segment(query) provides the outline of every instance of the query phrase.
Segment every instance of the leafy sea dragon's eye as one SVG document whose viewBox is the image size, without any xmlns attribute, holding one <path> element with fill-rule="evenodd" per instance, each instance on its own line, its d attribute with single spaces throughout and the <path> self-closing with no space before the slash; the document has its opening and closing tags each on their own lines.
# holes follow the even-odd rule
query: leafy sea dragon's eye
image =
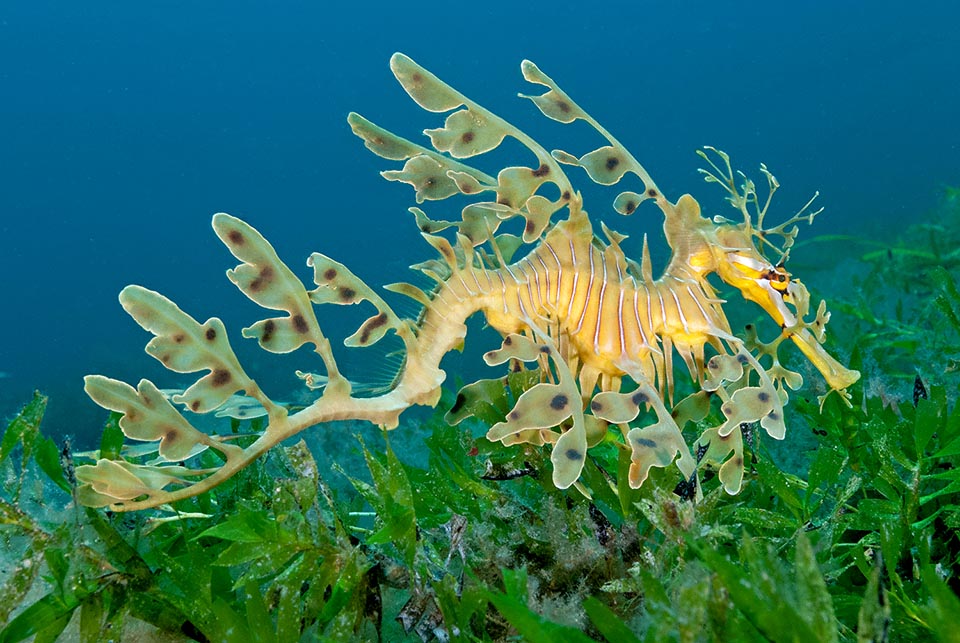
<svg viewBox="0 0 960 643">
<path fill-rule="evenodd" d="M 787 292 L 790 282 L 790 274 L 784 269 L 782 265 L 778 265 L 762 274 L 763 278 L 768 280 L 774 289 L 783 293 Z"/>
</svg>

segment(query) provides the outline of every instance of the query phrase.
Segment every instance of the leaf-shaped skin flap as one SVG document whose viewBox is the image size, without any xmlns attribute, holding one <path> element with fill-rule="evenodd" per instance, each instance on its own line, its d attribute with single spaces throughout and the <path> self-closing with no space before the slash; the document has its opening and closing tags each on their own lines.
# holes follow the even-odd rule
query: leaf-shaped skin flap
<svg viewBox="0 0 960 643">
<path fill-rule="evenodd" d="M 454 222 L 443 220 L 431 220 L 421 208 L 413 207 L 408 209 L 414 216 L 418 229 L 423 233 L 434 234 L 456 225 L 458 225 Z"/>
<path fill-rule="evenodd" d="M 535 170 L 524 166 L 506 167 L 498 173 L 498 203 L 505 205 L 510 208 L 519 209 L 537 190 L 547 179 L 548 174 L 546 169 Z"/>
<path fill-rule="evenodd" d="M 208 436 L 194 428 L 170 403 L 151 381 L 144 379 L 139 382 L 137 389 L 123 382 L 97 375 L 85 376 L 85 392 L 101 407 L 124 414 L 118 425 L 126 436 L 133 439 L 147 441 L 160 440 L 159 455 L 169 461 L 178 461 L 186 458 L 197 444 L 208 444 L 210 440 Z"/>
<path fill-rule="evenodd" d="M 630 393 L 619 393 L 611 391 L 601 392 L 594 396 L 590 405 L 591 411 L 594 416 L 615 424 L 631 422 L 638 416 L 641 404 L 647 404 L 649 400 L 646 393 L 638 390 Z"/>
<path fill-rule="evenodd" d="M 454 403 L 444 416 L 444 421 L 451 426 L 455 426 L 469 417 L 483 417 L 488 412 L 502 416 L 503 411 L 497 411 L 494 401 L 506 399 L 505 392 L 506 383 L 502 377 L 495 379 L 482 379 L 462 387 L 458 393 Z"/>
<path fill-rule="evenodd" d="M 469 158 L 489 151 L 498 147 L 508 133 L 499 123 L 491 123 L 483 114 L 471 109 L 464 109 L 453 113 L 446 118 L 443 128 L 439 129 L 425 130 L 425 134 L 429 136 L 433 147 L 442 152 L 446 152 L 455 158 Z"/>
<path fill-rule="evenodd" d="M 415 189 L 415 197 L 418 204 L 428 200 L 443 200 L 460 192 L 457 182 L 450 178 L 447 173 L 450 168 L 427 155 L 421 154 L 406 161 L 402 170 L 385 171 L 380 174 L 387 180 L 407 183 Z"/>
<path fill-rule="evenodd" d="M 403 54 L 395 52 L 390 60 L 390 67 L 395 76 L 409 96 L 424 109 L 433 112 L 447 112 L 463 104 L 464 97 L 434 75 Z"/>
<path fill-rule="evenodd" d="M 500 214 L 510 210 L 503 205 L 487 203 L 479 203 L 466 206 L 461 213 L 463 221 L 459 226 L 460 232 L 476 247 L 491 239 L 497 231 L 502 221 Z"/>
<path fill-rule="evenodd" d="M 429 306 L 432 300 L 423 290 L 416 286 L 405 282 L 384 285 L 385 290 L 408 296 L 424 306 Z"/>
<path fill-rule="evenodd" d="M 774 403 L 779 404 L 779 397 L 775 390 L 770 392 L 766 387 L 745 387 L 734 392 L 733 397 L 721 406 L 721 411 L 727 419 L 725 423 L 718 429 L 720 435 L 725 436 L 739 428 L 741 424 L 756 422 L 774 410 Z"/>
<path fill-rule="evenodd" d="M 668 419 L 646 427 L 630 429 L 626 437 L 632 449 L 631 464 L 628 475 L 629 483 L 632 488 L 639 488 L 648 477 L 650 468 L 654 466 L 665 468 L 671 464 L 679 452 L 680 458 L 678 466 L 687 478 L 693 473 L 692 458 L 681 434 L 672 420 Z M 689 473 L 683 469 L 690 469 Z"/>
<path fill-rule="evenodd" d="M 525 60 L 520 64 L 523 77 L 529 82 L 549 87 L 550 91 L 538 96 L 519 95 L 523 98 L 527 98 L 534 102 L 544 115 L 554 120 L 564 123 L 570 123 L 579 118 L 586 118 L 586 114 L 576 103 L 572 101 L 566 93 L 559 89 L 555 82 L 545 74 L 533 63 L 533 62 Z"/>
<path fill-rule="evenodd" d="M 617 183 L 623 176 L 629 168 L 629 161 L 623 150 L 610 146 L 606 146 L 588 153 L 579 159 L 579 165 L 585 169 L 590 177 L 598 184 L 609 185 Z"/>
<path fill-rule="evenodd" d="M 309 329 L 305 322 L 301 323 L 295 323 L 292 317 L 276 317 L 260 321 L 247 328 L 242 329 L 242 337 L 250 339 L 257 339 L 260 346 L 267 351 L 278 354 L 286 354 L 298 349 L 310 340 L 308 333 Z"/>
<path fill-rule="evenodd" d="M 114 500 L 131 500 L 144 495 L 153 495 L 168 484 L 185 484 L 180 476 L 197 473 L 184 468 L 175 466 L 159 467 L 137 465 L 121 461 L 101 459 L 94 465 L 84 465 L 76 468 L 76 476 L 81 485 L 89 485 L 96 493 Z"/>
<path fill-rule="evenodd" d="M 243 263 L 236 268 L 227 271 L 228 278 L 246 295 L 257 304 L 273 310 L 286 310 L 294 314 L 303 306 L 307 306 L 303 285 L 293 273 L 279 258 L 271 244 L 253 227 L 241 220 L 223 213 L 219 213 L 213 216 L 213 227 L 217 235 L 235 257 Z M 291 305 L 293 300 L 302 306 Z"/>
<path fill-rule="evenodd" d="M 516 359 L 526 362 L 537 360 L 541 353 L 541 346 L 529 339 L 520 335 L 514 334 L 509 334 L 503 341 L 500 349 L 490 351 L 484 354 L 484 361 L 490 366 L 494 366 L 502 364 L 511 359 Z"/>
<path fill-rule="evenodd" d="M 710 358 L 706 365 L 706 372 L 707 376 L 702 389 L 709 391 L 715 391 L 719 388 L 726 382 L 732 382 L 740 380 L 743 375 L 743 364 L 745 360 L 737 355 L 732 355 L 718 354 Z"/>
<path fill-rule="evenodd" d="M 574 418 L 573 426 L 562 434 L 554 446 L 550 457 L 554 467 L 552 478 L 554 485 L 560 489 L 565 489 L 574 484 L 580 476 L 585 462 L 587 447 L 587 436 L 583 422 L 583 416 L 578 413 Z"/>
<path fill-rule="evenodd" d="M 491 427 L 487 434 L 487 438 L 492 441 L 499 441 L 505 437 L 526 429 L 537 428 L 549 428 L 557 426 L 573 413 L 574 404 L 579 404 L 579 399 L 571 399 L 566 392 L 566 388 L 559 385 L 541 383 L 534 386 L 522 394 L 513 409 L 507 416 L 507 420 Z"/>
<path fill-rule="evenodd" d="M 344 345 L 350 347 L 362 347 L 372 345 L 381 339 L 391 327 L 387 313 L 380 312 L 366 320 L 354 334 L 344 340 Z"/>
<path fill-rule="evenodd" d="M 448 177 L 456 183 L 458 188 L 462 194 L 469 195 L 476 194 L 483 191 L 488 190 L 493 188 L 493 186 L 485 185 L 475 176 L 469 173 L 451 170 L 447 172 Z"/>
<path fill-rule="evenodd" d="M 365 283 L 342 264 L 321 253 L 314 253 L 307 259 L 307 265 L 313 268 L 314 274 L 314 281 L 319 287 L 309 293 L 309 300 L 316 304 L 331 303 L 345 305 L 357 304 L 366 300 L 374 304 L 380 311 L 388 316 L 389 328 L 393 328 L 399 325 L 399 319 L 379 296 Z"/>
<path fill-rule="evenodd" d="M 146 351 L 174 372 L 194 372 L 205 369 L 221 372 L 218 378 L 224 384 L 232 381 L 235 386 L 229 393 L 235 392 L 245 385 L 242 370 L 231 348 L 222 322 L 216 318 L 209 319 L 202 325 L 164 296 L 140 286 L 132 285 L 124 288 L 119 295 L 120 304 L 142 327 L 157 336 L 147 344 Z"/>
<path fill-rule="evenodd" d="M 351 112 L 348 116 L 347 120 L 354 134 L 362 139 L 366 147 L 378 156 L 391 160 L 401 161 L 421 153 L 421 147 L 395 134 L 372 123 L 357 113 Z"/>
<path fill-rule="evenodd" d="M 624 191 L 615 198 L 613 206 L 616 211 L 623 215 L 629 215 L 633 214 L 642 202 L 651 198 L 645 194 L 642 195 L 631 191 Z"/>
<path fill-rule="evenodd" d="M 742 432 L 739 427 L 728 435 L 722 437 L 718 431 L 718 427 L 713 427 L 704 431 L 695 444 L 695 450 L 698 455 L 698 466 L 720 465 L 719 478 L 729 496 L 738 494 L 741 488 L 744 470 L 744 462 Z M 732 451 L 733 456 L 728 458 Z"/>
<path fill-rule="evenodd" d="M 248 389 L 249 383 L 240 383 L 230 370 L 222 368 L 216 368 L 207 375 L 201 378 L 182 394 L 173 396 L 172 401 L 177 404 L 182 404 L 195 413 L 205 413 L 217 408 L 229 399 L 235 392 Z"/>
</svg>

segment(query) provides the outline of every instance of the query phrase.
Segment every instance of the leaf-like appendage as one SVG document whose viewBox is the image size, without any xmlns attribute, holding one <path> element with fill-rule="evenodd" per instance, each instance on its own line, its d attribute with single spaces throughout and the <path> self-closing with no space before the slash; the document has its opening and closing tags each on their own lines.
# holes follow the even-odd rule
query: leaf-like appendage
<svg viewBox="0 0 960 643">
<path fill-rule="evenodd" d="M 418 287 L 408 283 L 401 282 L 383 286 L 385 290 L 405 295 L 413 299 L 424 306 L 430 305 L 431 299 L 423 290 Z"/>
<path fill-rule="evenodd" d="M 399 82 L 414 101 L 424 109 L 433 112 L 447 112 L 465 103 L 465 99 L 462 95 L 408 57 L 400 53 L 394 53 L 390 60 L 390 67 Z"/>
<path fill-rule="evenodd" d="M 610 185 L 617 183 L 629 169 L 629 159 L 623 150 L 610 146 L 606 146 L 597 149 L 585 155 L 579 159 L 578 163 L 597 184 Z"/>
<path fill-rule="evenodd" d="M 354 134 L 364 140 L 365 146 L 374 153 L 380 157 L 399 161 L 407 159 L 422 153 L 424 148 L 393 133 L 376 125 L 358 114 L 351 112 L 348 116 L 348 122 Z"/>
<path fill-rule="evenodd" d="M 343 305 L 356 304 L 365 301 L 371 302 L 378 310 L 377 314 L 367 319 L 356 332 L 345 340 L 344 345 L 352 347 L 368 346 L 380 340 L 388 330 L 399 328 L 402 322 L 381 297 L 342 264 L 320 253 L 314 253 L 307 259 L 307 265 L 314 269 L 314 280 L 318 287 L 308 293 L 312 302 L 319 304 L 330 303 Z"/>
<path fill-rule="evenodd" d="M 157 466 L 138 465 L 123 461 L 101 459 L 94 465 L 84 465 L 76 468 L 76 476 L 79 483 L 78 495 L 85 506 L 101 507 L 121 501 L 133 500 L 142 496 L 152 497 L 164 495 L 163 488 L 170 484 L 185 484 L 183 477 L 197 473 L 182 466 Z"/>
<path fill-rule="evenodd" d="M 639 414 L 641 405 L 645 405 L 648 401 L 646 395 L 640 391 L 628 393 L 621 393 L 610 391 L 597 393 L 593 398 L 590 407 L 594 416 L 615 424 L 621 424 L 633 421 Z"/>
<path fill-rule="evenodd" d="M 736 389 L 721 406 L 721 411 L 727 420 L 717 428 L 718 435 L 724 437 L 740 429 L 741 425 L 759 421 L 768 434 L 775 439 L 784 439 L 786 431 L 783 416 L 783 404 L 786 398 L 786 391 L 778 391 L 769 375 L 749 351 L 742 349 L 734 357 L 739 363 L 750 366 L 759 379 L 759 385 L 740 387 L 745 380 L 738 379 L 728 386 Z"/>
<path fill-rule="evenodd" d="M 710 358 L 706 365 L 706 370 L 707 376 L 703 385 L 703 390 L 710 391 L 715 391 L 721 387 L 724 383 L 737 381 L 741 379 L 743 375 L 743 361 L 735 355 L 718 354 Z"/>
<path fill-rule="evenodd" d="M 203 413 L 217 407 L 233 394 L 248 387 L 251 381 L 243 371 L 230 345 L 222 321 L 213 317 L 202 325 L 168 299 L 155 292 L 139 286 L 128 286 L 121 291 L 119 298 L 122 306 L 142 327 L 157 336 L 147 344 L 146 351 L 173 371 L 186 373 L 209 369 L 210 373 L 199 380 L 181 395 L 174 398 L 174 402 L 188 406 L 194 412 Z"/>
<path fill-rule="evenodd" d="M 159 455 L 169 461 L 180 461 L 193 454 L 195 446 L 210 443 L 210 437 L 195 429 L 170 403 L 151 381 L 144 379 L 139 382 L 137 389 L 123 382 L 97 375 L 85 376 L 85 392 L 101 407 L 124 414 L 118 425 L 128 438 L 145 441 L 160 440 Z"/>
<path fill-rule="evenodd" d="M 243 263 L 226 273 L 228 278 L 246 295 L 257 304 L 269 309 L 286 311 L 289 316 L 263 320 L 242 331 L 244 337 L 257 338 L 262 348 L 275 353 L 285 353 L 290 352 L 309 342 L 317 343 L 323 340 L 314 313 L 303 284 L 279 258 L 274 249 L 256 229 L 239 219 L 220 212 L 213 217 L 213 227 L 217 235 L 235 257 Z"/>
<path fill-rule="evenodd" d="M 600 393 L 593 399 L 598 404 L 592 404 L 591 408 L 595 416 L 617 423 L 631 421 L 638 416 L 641 405 L 651 406 L 657 415 L 658 421 L 651 425 L 631 429 L 626 437 L 632 451 L 629 473 L 629 483 L 632 488 L 639 488 L 647 478 L 651 467 L 667 467 L 676 460 L 676 464 L 687 480 L 695 473 L 696 465 L 678 425 L 663 403 L 658 392 L 648 383 L 639 383 L 637 389 L 630 393 Z"/>
<path fill-rule="evenodd" d="M 510 132 L 498 122 L 493 122 L 482 113 L 471 109 L 463 109 L 450 114 L 446 119 L 443 128 L 427 130 L 423 132 L 430 137 L 432 145 L 439 151 L 448 153 L 455 158 L 469 158 L 496 148 Z"/>
<path fill-rule="evenodd" d="M 542 383 L 534 386 L 522 394 L 513 409 L 508 415 L 506 421 L 498 423 L 489 429 L 486 437 L 492 441 L 499 441 L 508 436 L 523 430 L 550 428 L 558 426 L 572 414 L 574 404 L 579 404 L 579 398 L 571 400 L 565 388 L 559 385 Z"/>
<path fill-rule="evenodd" d="M 737 495 L 741 489 L 744 470 L 744 460 L 742 432 L 739 427 L 728 435 L 720 435 L 718 426 L 705 430 L 695 444 L 695 450 L 698 454 L 698 466 L 711 465 L 720 465 L 719 478 L 726 492 L 731 495 Z"/>
<path fill-rule="evenodd" d="M 490 366 L 494 366 L 502 364 L 511 359 L 515 359 L 527 362 L 537 360 L 541 354 L 541 347 L 533 341 L 527 338 L 517 334 L 509 334 L 502 342 L 501 348 L 486 352 L 483 357 L 484 361 Z"/>
<path fill-rule="evenodd" d="M 550 88 L 548 92 L 537 96 L 519 95 L 523 98 L 527 98 L 534 102 L 545 116 L 563 123 L 570 123 L 579 118 L 588 119 L 587 115 L 566 93 L 562 91 L 552 79 L 544 73 L 532 62 L 524 59 L 521 64 L 521 71 L 524 78 L 529 82 Z"/>
<path fill-rule="evenodd" d="M 442 200 L 460 192 L 457 182 L 450 178 L 447 173 L 448 169 L 445 165 L 434 158 L 426 155 L 418 155 L 407 160 L 402 170 L 396 171 L 386 171 L 381 173 L 387 180 L 407 183 L 415 189 L 417 203 L 421 203 L 427 200 Z"/>
</svg>

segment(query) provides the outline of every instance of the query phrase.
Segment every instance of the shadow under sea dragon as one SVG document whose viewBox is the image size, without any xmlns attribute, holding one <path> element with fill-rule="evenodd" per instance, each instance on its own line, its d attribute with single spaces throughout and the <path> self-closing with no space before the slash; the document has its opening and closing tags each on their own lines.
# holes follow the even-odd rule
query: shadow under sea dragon
<svg viewBox="0 0 960 643">
<path fill-rule="evenodd" d="M 764 198 L 744 175 L 740 186 L 726 155 L 710 147 L 700 154 L 709 164 L 705 179 L 721 185 L 743 220 L 707 219 L 690 194 L 669 202 L 636 158 L 531 62 L 521 63 L 524 79 L 547 90 L 529 99 L 548 117 L 566 124 L 582 119 L 608 142 L 580 158 L 562 151 L 549 152 L 523 132 L 464 96 L 402 54 L 393 55 L 390 68 L 404 89 L 424 110 L 449 114 L 442 128 L 426 131 L 433 149 L 414 144 L 352 113 L 348 120 L 354 131 L 376 155 L 405 164 L 383 177 L 413 185 L 418 203 L 458 196 L 469 201 L 457 221 L 430 220 L 420 208 L 411 209 L 425 238 L 441 257 L 415 266 L 438 283 L 430 294 L 408 283 L 393 284 L 386 289 L 412 297 L 424 307 L 418 320 L 400 318 L 380 296 L 337 261 L 316 252 L 306 262 L 314 271 L 315 288 L 308 290 L 253 227 L 225 213 L 213 216 L 213 230 L 240 263 L 226 275 L 245 295 L 263 307 L 280 313 L 241 331 L 269 352 L 286 353 L 310 344 L 323 362 L 326 384 L 316 401 L 296 413 L 271 399 L 240 365 L 219 318 L 199 323 L 158 292 L 130 285 L 119 294 L 122 306 L 143 327 L 155 335 L 145 350 L 174 372 L 208 372 L 185 391 L 168 399 L 151 381 L 141 380 L 137 387 L 98 375 L 87 376 L 85 390 L 98 405 L 122 413 L 120 427 L 131 440 L 158 441 L 158 458 L 149 464 L 107 459 L 77 469 L 81 502 L 122 511 L 152 507 L 199 494 L 223 482 L 276 444 L 312 426 L 333 420 L 358 419 L 394 429 L 402 412 L 413 405 L 436 405 L 446 376 L 439 366 L 443 355 L 464 343 L 466 318 L 479 311 L 503 337 L 502 346 L 483 357 L 489 365 L 526 362 L 540 369 L 540 381 L 521 394 L 504 420 L 488 429 L 487 438 L 507 444 L 552 444 L 553 483 L 562 489 L 577 484 L 590 447 L 607 438 L 630 452 L 629 486 L 640 487 L 652 466 L 676 465 L 698 495 L 697 467 L 720 465 L 719 478 L 728 493 L 738 493 L 743 475 L 743 429 L 758 422 L 772 438 L 783 439 L 786 392 L 803 384 L 800 375 L 781 366 L 777 347 L 789 337 L 822 374 L 829 388 L 842 394 L 860 375 L 843 367 L 821 347 L 829 315 L 822 302 L 809 321 L 809 292 L 783 268 L 800 220 L 813 221 L 812 201 L 785 223 L 765 229 L 765 216 L 778 183 L 762 165 L 769 188 Z M 389 392 L 359 397 L 339 369 L 315 314 L 316 304 L 356 304 L 366 301 L 378 310 L 344 344 L 349 347 L 367 347 L 393 331 L 406 347 L 403 367 Z M 616 185 L 627 173 L 637 176 L 644 189 L 619 193 L 613 207 L 626 216 L 649 200 L 664 214 L 664 234 L 673 254 L 662 276 L 654 279 L 645 238 L 640 264 L 626 257 L 620 245 L 625 237 L 601 224 L 603 238 L 596 236 L 579 194 L 562 168 L 577 165 L 597 184 Z M 228 406 L 240 391 L 264 408 L 269 422 L 261 436 L 246 448 L 196 429 L 174 405 L 202 414 Z M 742 338 L 733 334 L 709 276 L 713 273 L 763 309 L 782 330 L 775 341 L 763 344 L 751 329 Z M 536 159 L 531 166 L 506 167 L 494 177 L 460 161 L 495 149 L 509 136 L 530 150 Z M 726 421 L 704 432 L 690 450 L 680 431 L 686 422 L 704 420 L 715 398 Z M 696 392 L 674 405 L 674 354 L 679 355 L 696 384 Z M 465 386 L 447 417 L 453 425 L 463 419 L 482 386 Z M 219 468 L 200 470 L 179 464 L 206 449 L 217 450 L 225 460 Z M 499 231 L 511 219 L 522 219 L 522 237 Z M 517 262 L 510 259 L 524 243 L 533 248 Z M 768 260 L 758 247 L 777 256 Z"/>
</svg>

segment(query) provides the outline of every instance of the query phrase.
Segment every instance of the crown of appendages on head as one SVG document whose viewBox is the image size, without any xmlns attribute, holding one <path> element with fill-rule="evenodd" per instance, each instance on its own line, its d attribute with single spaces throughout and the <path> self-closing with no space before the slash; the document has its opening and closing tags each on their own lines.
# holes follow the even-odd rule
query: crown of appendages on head
<svg viewBox="0 0 960 643">
<path fill-rule="evenodd" d="M 606 139 L 606 145 L 579 157 L 557 150 L 550 152 L 517 128 L 465 97 L 402 54 L 393 55 L 390 68 L 404 89 L 425 111 L 449 113 L 442 128 L 425 130 L 432 147 L 418 145 L 351 113 L 348 122 L 371 152 L 404 165 L 382 176 L 413 185 L 418 203 L 459 197 L 466 202 L 459 220 L 435 220 L 418 208 L 410 209 L 425 239 L 440 255 L 414 267 L 437 283 L 429 293 L 407 282 L 385 286 L 423 305 L 418 320 L 400 318 L 378 294 L 337 261 L 316 252 L 308 260 L 315 286 L 308 290 L 254 227 L 224 213 L 213 216 L 214 232 L 241 263 L 226 276 L 258 305 L 278 313 L 241 331 L 268 352 L 287 353 L 309 345 L 319 357 L 324 374 L 297 373 L 308 387 L 320 391 L 312 404 L 294 412 L 268 395 L 238 362 L 219 318 L 198 322 L 159 293 L 132 285 L 120 293 L 121 304 L 140 325 L 155 335 L 145 349 L 173 372 L 206 373 L 185 391 L 169 396 L 145 379 L 135 387 L 100 375 L 87 376 L 85 390 L 96 403 L 122 414 L 119 424 L 126 437 L 149 444 L 126 446 L 120 457 L 77 467 L 78 495 L 83 504 L 129 510 L 158 506 L 202 493 L 223 482 L 276 444 L 315 424 L 352 418 L 394 429 L 401 412 L 413 405 L 436 405 L 445 378 L 440 358 L 464 342 L 466 318 L 478 311 L 503 335 L 502 345 L 483 356 L 488 365 L 528 363 L 539 370 L 539 381 L 521 394 L 504 420 L 490 427 L 487 437 L 505 444 L 550 444 L 553 483 L 590 493 L 579 480 L 589 448 L 606 439 L 629 455 L 629 485 L 639 488 L 652 468 L 676 463 L 684 478 L 678 487 L 686 497 L 699 497 L 698 467 L 717 466 L 725 491 L 737 494 L 742 484 L 744 431 L 758 423 L 772 438 L 783 439 L 787 389 L 802 386 L 802 377 L 781 365 L 777 347 L 789 337 L 823 375 L 830 389 L 843 395 L 860 374 L 844 368 L 821 348 L 828 315 L 822 302 L 809 322 L 809 292 L 783 268 L 800 220 L 813 220 L 810 204 L 782 225 L 764 229 L 764 220 L 777 180 L 762 166 L 769 187 L 763 203 L 752 181 L 734 173 L 725 154 L 710 147 L 700 153 L 709 165 L 704 178 L 723 186 L 743 221 L 704 218 L 695 199 L 687 194 L 671 204 L 636 158 L 531 62 L 522 62 L 523 78 L 547 91 L 528 97 L 547 117 L 565 123 L 584 121 Z M 627 216 L 649 199 L 660 208 L 672 256 L 662 276 L 654 278 L 645 237 L 639 264 L 622 253 L 623 236 L 603 225 L 598 237 L 563 166 L 580 166 L 595 183 L 613 186 L 629 173 L 638 178 L 643 190 L 619 192 L 613 208 Z M 404 365 L 388 392 L 360 396 L 341 372 L 315 314 L 316 304 L 371 304 L 377 311 L 343 342 L 349 347 L 367 347 L 393 331 L 405 345 Z M 766 311 L 782 329 L 774 341 L 764 344 L 750 326 L 741 338 L 731 332 L 721 301 L 707 277 L 713 273 Z M 246 448 L 233 443 L 233 435 L 211 435 L 195 428 L 177 406 L 189 411 L 237 417 L 266 416 L 267 428 Z M 510 136 L 535 156 L 533 164 L 503 168 L 495 177 L 461 161 L 495 149 Z M 446 417 L 452 425 L 462 421 L 498 380 L 484 380 L 464 386 Z M 725 421 L 705 430 L 690 450 L 680 428 L 707 418 L 714 399 Z M 695 392 L 674 404 L 674 354 L 679 355 L 693 379 Z M 223 464 L 209 470 L 183 464 L 208 448 L 218 451 Z M 519 219 L 521 235 L 500 230 Z M 532 247 L 519 261 L 512 258 L 525 243 Z"/>
</svg>

